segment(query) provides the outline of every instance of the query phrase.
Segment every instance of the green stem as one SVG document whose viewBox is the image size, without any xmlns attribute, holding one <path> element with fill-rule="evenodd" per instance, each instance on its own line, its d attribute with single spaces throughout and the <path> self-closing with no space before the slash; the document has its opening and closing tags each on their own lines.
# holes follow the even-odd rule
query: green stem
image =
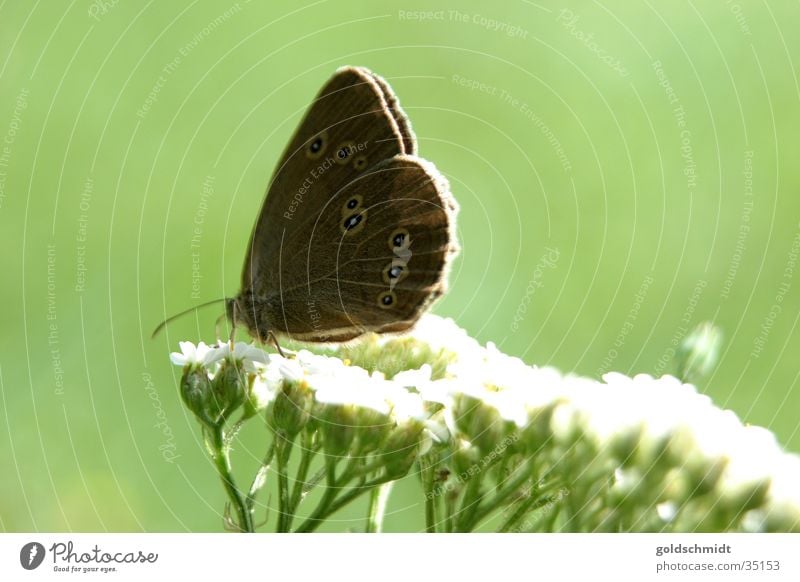
<svg viewBox="0 0 800 582">
<path fill-rule="evenodd" d="M 296 531 L 301 533 L 313 531 L 323 520 L 326 513 L 336 497 L 338 490 L 336 475 L 336 470 L 337 458 L 327 454 L 325 458 L 326 468 L 326 487 L 322 498 L 312 514 L 306 519 Z"/>
<path fill-rule="evenodd" d="M 291 513 L 293 517 L 300 502 L 303 498 L 306 490 L 306 481 L 311 462 L 317 451 L 314 447 L 313 438 L 313 433 L 306 431 L 303 438 L 303 446 L 300 463 L 297 471 L 294 485 L 291 496 L 290 505 Z M 291 528 L 291 521 L 289 525 Z"/>
<path fill-rule="evenodd" d="M 331 504 L 323 511 L 315 511 L 315 514 L 311 516 L 295 531 L 299 533 L 306 533 L 314 531 L 327 517 L 353 501 L 367 491 L 371 489 L 392 481 L 390 478 L 382 477 L 368 482 L 363 481 L 351 489 L 343 496 Z"/>
<path fill-rule="evenodd" d="M 467 483 L 465 491 L 455 524 L 456 531 L 461 532 L 468 532 L 471 524 L 475 522 L 474 516 L 478 509 L 481 498 L 480 488 L 482 475 L 478 474 L 470 479 Z"/>
<path fill-rule="evenodd" d="M 445 498 L 445 511 L 446 515 L 445 520 L 445 533 L 453 533 L 455 529 L 455 522 L 454 515 L 456 511 L 457 501 L 457 496 L 452 492 L 447 492 Z"/>
<path fill-rule="evenodd" d="M 381 533 L 388 499 L 395 481 L 390 481 L 372 489 L 371 493 L 369 510 L 367 524 L 365 529 L 366 533 Z"/>
<path fill-rule="evenodd" d="M 367 482 L 362 482 L 354 487 L 345 495 L 332 504 L 329 511 L 325 517 L 334 513 L 343 507 L 348 504 L 367 491 L 371 489 L 394 481 L 394 478 L 380 477 Z"/>
<path fill-rule="evenodd" d="M 425 529 L 426 533 L 436 533 L 436 529 L 435 500 L 432 498 L 426 498 L 425 507 L 425 511 L 426 527 Z"/>
<path fill-rule="evenodd" d="M 376 460 L 368 464 L 366 464 L 361 467 L 354 467 L 353 471 L 351 475 L 351 479 L 359 477 L 365 477 L 372 473 L 376 472 L 383 467 L 384 467 L 385 463 L 380 460 Z"/>
<path fill-rule="evenodd" d="M 560 512 L 564 505 L 556 502 L 552 507 L 552 508 L 546 516 L 536 524 L 536 531 L 547 533 L 555 533 L 554 526 Z"/>
<path fill-rule="evenodd" d="M 525 482 L 531 478 L 531 472 L 527 464 L 523 464 L 520 468 L 522 469 L 516 477 L 510 478 L 508 484 L 497 492 L 491 501 L 475 508 L 474 512 L 471 513 L 469 521 L 466 523 L 467 531 L 471 531 L 479 521 L 490 514 L 508 501 L 508 497 L 519 489 Z"/>
<path fill-rule="evenodd" d="M 236 485 L 233 477 L 230 456 L 230 443 L 226 442 L 225 433 L 222 423 L 213 426 L 211 430 L 214 462 L 227 494 L 238 515 L 238 526 L 241 532 L 255 532 L 251 514 L 248 509 L 246 500 Z"/>
<path fill-rule="evenodd" d="M 279 502 L 279 511 L 276 532 L 288 532 L 292 519 L 292 511 L 288 475 L 288 461 L 290 456 L 293 443 L 283 431 L 276 431 L 274 439 L 276 450 Z"/>
<path fill-rule="evenodd" d="M 322 499 L 314 511 L 295 531 L 301 533 L 305 533 L 313 531 L 330 515 L 337 511 L 371 488 L 393 480 L 385 477 L 377 478 L 367 482 L 359 465 L 364 459 L 352 458 L 340 477 L 336 478 L 335 474 L 336 458 L 329 456 L 326 458 L 327 480 L 327 486 Z M 357 475 L 362 475 L 361 482 L 337 500 L 336 498 L 339 492 Z"/>
<path fill-rule="evenodd" d="M 437 500 L 434 491 L 435 476 L 436 472 L 433 463 L 426 462 L 424 458 L 420 458 L 418 465 L 423 485 L 423 493 L 425 497 L 425 520 L 426 524 L 425 531 L 428 533 L 436 533 L 436 512 Z"/>
<path fill-rule="evenodd" d="M 539 496 L 531 494 L 529 498 L 519 504 L 515 510 L 497 530 L 501 534 L 509 531 L 527 514 L 540 508 L 545 506 L 554 501 L 556 497 L 551 495 Z"/>
</svg>

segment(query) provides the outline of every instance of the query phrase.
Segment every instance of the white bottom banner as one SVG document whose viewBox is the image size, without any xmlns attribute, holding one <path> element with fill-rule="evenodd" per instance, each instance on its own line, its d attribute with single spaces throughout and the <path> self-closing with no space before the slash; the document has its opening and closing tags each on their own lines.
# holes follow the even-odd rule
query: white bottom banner
<svg viewBox="0 0 800 582">
<path fill-rule="evenodd" d="M 0 580 L 141 580 L 155 576 L 158 580 L 180 575 L 182 582 L 217 578 L 230 580 L 236 577 L 264 580 L 380 581 L 385 580 L 488 580 L 501 579 L 544 580 L 579 577 L 637 581 L 677 579 L 701 580 L 800 581 L 800 534 L 584 534 L 467 534 L 459 535 L 399 534 L 86 534 L 0 534 Z"/>
</svg>

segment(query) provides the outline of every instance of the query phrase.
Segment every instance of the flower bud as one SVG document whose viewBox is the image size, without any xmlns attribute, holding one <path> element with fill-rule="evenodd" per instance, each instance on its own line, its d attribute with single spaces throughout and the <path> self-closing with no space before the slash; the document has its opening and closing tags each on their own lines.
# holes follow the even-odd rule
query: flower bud
<svg viewBox="0 0 800 582">
<path fill-rule="evenodd" d="M 454 415 L 457 428 L 477 447 L 484 452 L 490 451 L 503 439 L 503 435 L 506 431 L 505 423 L 496 409 L 477 398 L 463 394 L 458 394 L 454 402 L 455 406 Z"/>
<path fill-rule="evenodd" d="M 718 361 L 722 338 L 721 330 L 710 322 L 703 322 L 694 328 L 690 334 L 684 339 L 677 352 L 678 368 L 678 375 L 684 382 L 695 382 L 710 374 Z"/>
<path fill-rule="evenodd" d="M 245 402 L 248 387 L 247 376 L 240 361 L 227 357 L 222 363 L 212 382 L 213 406 L 216 413 L 212 418 L 219 419 L 226 419 Z"/>
<path fill-rule="evenodd" d="M 611 455 L 616 459 L 624 466 L 629 466 L 635 464 L 637 460 L 637 453 L 643 430 L 640 426 L 625 427 L 609 438 L 609 447 Z"/>
<path fill-rule="evenodd" d="M 212 393 L 212 386 L 205 368 L 199 366 L 187 365 L 184 370 L 180 386 L 180 391 L 182 399 L 189 410 L 193 412 L 202 423 L 210 426 L 214 423 L 209 414 L 209 404 L 213 398 Z"/>
<path fill-rule="evenodd" d="M 393 426 L 393 424 L 388 415 L 368 407 L 357 407 L 356 412 L 355 420 L 358 426 L 356 430 L 359 449 L 359 454 L 365 455 L 382 447 L 388 436 Z"/>
<path fill-rule="evenodd" d="M 355 441 L 355 426 L 356 407 L 351 405 L 327 404 L 319 407 L 316 412 L 317 422 L 322 438 L 323 448 L 328 455 L 337 456 L 344 456 L 348 454 Z"/>
<path fill-rule="evenodd" d="M 386 442 L 382 448 L 384 452 L 381 458 L 385 463 L 384 467 L 389 478 L 398 479 L 406 475 L 413 465 L 417 458 L 421 436 L 424 425 L 416 421 L 410 421 L 396 427 L 389 435 Z"/>
<path fill-rule="evenodd" d="M 771 499 L 765 510 L 760 512 L 763 523 L 760 528 L 763 531 L 800 533 L 800 505 L 796 502 L 786 502 L 786 500 L 777 500 Z"/>
<path fill-rule="evenodd" d="M 719 493 L 719 503 L 734 515 L 738 515 L 746 511 L 760 508 L 766 503 L 770 485 L 769 478 L 748 483 L 742 483 L 735 487 L 723 487 L 718 489 Z"/>
<path fill-rule="evenodd" d="M 528 421 L 521 431 L 522 434 L 521 443 L 529 453 L 535 454 L 543 447 L 550 444 L 552 438 L 551 423 L 553 412 L 559 402 L 553 402 L 546 405 L 528 409 Z"/>
<path fill-rule="evenodd" d="M 285 381 L 276 396 L 270 414 L 271 425 L 277 431 L 283 431 L 289 438 L 293 437 L 301 431 L 309 421 L 313 398 L 307 383 L 302 381 Z"/>
<path fill-rule="evenodd" d="M 243 415 L 243 419 L 248 419 L 256 415 L 266 409 L 270 403 L 274 401 L 275 393 L 271 390 L 272 386 L 265 382 L 263 378 L 257 374 L 251 374 L 249 377 L 247 397 L 244 404 Z"/>
<path fill-rule="evenodd" d="M 723 459 L 709 459 L 705 463 L 695 462 L 695 459 L 689 458 L 686 464 L 683 468 L 685 474 L 688 478 L 693 497 L 697 497 L 709 493 L 715 489 L 720 480 L 724 470 L 726 461 Z"/>
<path fill-rule="evenodd" d="M 455 450 L 452 455 L 451 459 L 458 481 L 465 482 L 480 472 L 480 453 L 477 448 L 473 446 L 468 441 L 460 440 L 455 445 Z"/>
</svg>

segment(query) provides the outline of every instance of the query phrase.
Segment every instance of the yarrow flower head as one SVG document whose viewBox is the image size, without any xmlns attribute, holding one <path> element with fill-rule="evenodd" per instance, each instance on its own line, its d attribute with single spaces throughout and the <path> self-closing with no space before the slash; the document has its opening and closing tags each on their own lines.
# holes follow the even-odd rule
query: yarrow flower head
<svg viewBox="0 0 800 582">
<path fill-rule="evenodd" d="M 709 398 L 675 377 L 608 373 L 600 381 L 561 373 L 556 369 L 530 366 L 490 345 L 482 347 L 451 321 L 428 315 L 408 335 L 397 337 L 368 335 L 357 343 L 319 348 L 317 353 L 302 349 L 291 357 L 269 354 L 249 344 L 209 346 L 184 342 L 171 361 L 185 368 L 182 393 L 189 409 L 215 423 L 230 416 L 230 406 L 243 407 L 245 419 L 259 415 L 286 440 L 302 434 L 308 450 L 323 450 L 329 463 L 348 463 L 341 477 L 398 479 L 417 466 L 432 512 L 444 512 L 440 521 L 461 532 L 476 528 L 495 508 L 510 507 L 502 531 L 800 531 L 800 457 L 784 452 L 769 430 L 744 425 L 734 413 L 717 408 Z M 207 396 L 225 373 L 230 391 L 225 410 L 210 405 Z"/>
</svg>

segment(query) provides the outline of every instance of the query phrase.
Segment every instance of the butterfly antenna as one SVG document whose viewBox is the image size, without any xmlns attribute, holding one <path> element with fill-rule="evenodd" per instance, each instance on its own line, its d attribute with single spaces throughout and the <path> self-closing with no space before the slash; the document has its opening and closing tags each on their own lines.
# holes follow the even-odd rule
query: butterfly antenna
<svg viewBox="0 0 800 582">
<path fill-rule="evenodd" d="M 158 333 L 169 323 L 180 317 L 181 317 L 191 312 L 210 305 L 226 301 L 225 297 L 220 299 L 216 299 L 187 309 L 167 318 L 167 319 L 163 321 L 156 327 L 151 336 L 151 339 L 155 338 Z"/>
</svg>

